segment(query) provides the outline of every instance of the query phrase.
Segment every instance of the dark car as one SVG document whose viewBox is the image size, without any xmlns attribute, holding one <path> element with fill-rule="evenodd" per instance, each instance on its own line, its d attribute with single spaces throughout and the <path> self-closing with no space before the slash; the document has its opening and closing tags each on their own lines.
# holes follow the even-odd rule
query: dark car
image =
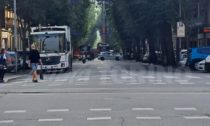
<svg viewBox="0 0 210 126">
<path fill-rule="evenodd" d="M 22 68 L 23 66 L 23 51 L 18 51 L 18 54 L 21 60 Z M 26 51 L 26 62 L 25 67 L 28 68 L 28 59 L 30 52 L 28 51 Z"/>
<path fill-rule="evenodd" d="M 6 56 L 7 69 L 6 72 L 15 72 L 15 67 L 16 69 L 15 64 L 13 57 L 9 54 L 7 53 L 5 54 Z"/>
<path fill-rule="evenodd" d="M 22 67 L 21 60 L 18 54 L 17 55 L 17 60 L 18 68 L 18 72 Z M 9 51 L 6 52 L 13 58 L 14 62 L 15 65 L 15 52 Z"/>
</svg>

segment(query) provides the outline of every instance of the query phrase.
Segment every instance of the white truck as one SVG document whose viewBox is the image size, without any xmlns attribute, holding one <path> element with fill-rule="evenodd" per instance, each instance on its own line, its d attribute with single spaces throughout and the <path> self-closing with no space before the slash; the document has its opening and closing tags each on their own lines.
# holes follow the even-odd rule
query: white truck
<svg viewBox="0 0 210 126">
<path fill-rule="evenodd" d="M 35 45 L 37 50 L 40 52 L 40 56 L 43 64 L 42 69 L 44 70 L 50 71 L 65 72 L 70 69 L 71 71 L 72 69 L 72 55 L 73 55 L 71 47 L 70 28 L 71 27 L 65 26 L 50 26 L 46 27 L 32 27 L 31 29 L 30 42 Z M 38 70 L 40 70 L 41 68 L 40 64 L 38 67 Z"/>
</svg>

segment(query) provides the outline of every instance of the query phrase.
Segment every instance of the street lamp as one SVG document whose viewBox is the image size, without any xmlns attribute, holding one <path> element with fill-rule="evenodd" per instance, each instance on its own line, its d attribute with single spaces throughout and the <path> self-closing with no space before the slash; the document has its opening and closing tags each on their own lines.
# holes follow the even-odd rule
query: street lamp
<svg viewBox="0 0 210 126">
<path fill-rule="evenodd" d="M 14 0 L 14 38 L 15 52 L 15 67 L 16 65 L 15 70 L 16 74 L 18 69 L 17 66 L 17 28 L 16 24 L 17 26 L 16 19 L 17 18 L 16 11 L 16 0 Z"/>
</svg>

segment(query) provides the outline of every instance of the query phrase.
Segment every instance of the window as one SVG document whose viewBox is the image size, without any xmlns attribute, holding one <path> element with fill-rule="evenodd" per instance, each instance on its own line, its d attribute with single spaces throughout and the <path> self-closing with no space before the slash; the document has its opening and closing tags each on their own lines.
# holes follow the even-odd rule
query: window
<svg viewBox="0 0 210 126">
<path fill-rule="evenodd" d="M 197 52 L 197 53 L 201 53 L 202 55 L 202 49 L 198 49 Z"/>
<path fill-rule="evenodd" d="M 202 49 L 202 54 L 210 54 L 210 48 L 204 48 L 206 49 Z"/>
</svg>

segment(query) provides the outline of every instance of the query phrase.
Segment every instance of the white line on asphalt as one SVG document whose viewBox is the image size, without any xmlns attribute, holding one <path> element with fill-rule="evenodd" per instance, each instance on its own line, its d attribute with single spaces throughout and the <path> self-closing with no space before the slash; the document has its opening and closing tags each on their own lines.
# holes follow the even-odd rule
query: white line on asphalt
<svg viewBox="0 0 210 126">
<path fill-rule="evenodd" d="M 63 121 L 63 118 L 58 118 L 56 119 L 39 119 L 38 122 L 44 122 L 57 121 Z"/>
<path fill-rule="evenodd" d="M 148 81 L 155 82 L 159 82 L 157 81 L 161 82 L 163 80 L 150 80 Z"/>
<path fill-rule="evenodd" d="M 179 77 L 171 76 L 163 76 L 166 78 L 177 78 Z"/>
<path fill-rule="evenodd" d="M 9 113 L 25 113 L 27 111 L 25 110 L 14 110 L 12 111 L 7 111 L 3 112 L 8 114 Z"/>
<path fill-rule="evenodd" d="M 47 86 L 61 86 L 61 84 L 50 84 Z"/>
<path fill-rule="evenodd" d="M 134 77 L 120 77 L 123 79 L 132 79 Z"/>
<path fill-rule="evenodd" d="M 0 124 L 7 123 L 13 123 L 15 121 L 13 120 L 0 120 Z"/>
<path fill-rule="evenodd" d="M 98 108 L 100 109 L 90 109 L 90 111 L 111 111 L 111 108 L 100 108 L 102 109 Z"/>
<path fill-rule="evenodd" d="M 68 109 L 51 109 L 47 110 L 47 112 L 68 112 L 70 110 Z"/>
<path fill-rule="evenodd" d="M 96 117 L 92 118 L 88 118 L 86 119 L 90 121 L 97 120 L 110 120 L 112 118 L 110 117 Z"/>
<path fill-rule="evenodd" d="M 37 96 L 50 95 L 55 95 L 53 94 L 7 94 L 10 95 L 17 95 L 30 96 Z"/>
<path fill-rule="evenodd" d="M 206 83 L 206 84 L 210 84 L 210 83 Z"/>
<path fill-rule="evenodd" d="M 74 84 L 77 86 L 87 85 L 89 84 Z"/>
<path fill-rule="evenodd" d="M 190 110 L 198 110 L 195 108 L 173 108 L 176 110 L 187 110 L 185 111 Z"/>
<path fill-rule="evenodd" d="M 142 76 L 142 78 L 146 78 L 150 79 L 150 78 L 154 79 L 156 77 L 150 76 Z"/>
<path fill-rule="evenodd" d="M 13 82 L 13 84 L 25 83 L 29 81 L 23 81 L 21 82 Z"/>
<path fill-rule="evenodd" d="M 56 82 L 64 82 L 69 80 L 67 79 L 65 80 L 56 80 Z"/>
<path fill-rule="evenodd" d="M 168 83 L 154 83 L 152 84 L 159 85 L 164 85 Z"/>
<path fill-rule="evenodd" d="M 188 80 L 175 80 L 178 82 L 188 82 Z"/>
<path fill-rule="evenodd" d="M 103 76 L 108 76 L 109 77 L 113 75 L 100 75 Z"/>
<path fill-rule="evenodd" d="M 31 86 L 32 87 L 35 85 L 20 85 L 24 87 L 30 86 L 29 87 Z"/>
<path fill-rule="evenodd" d="M 88 78 L 79 78 L 78 81 L 83 81 L 81 80 L 85 81 L 88 81 L 90 79 Z"/>
<path fill-rule="evenodd" d="M 182 83 L 182 82 L 179 84 L 186 85 L 191 85 L 195 83 Z"/>
<path fill-rule="evenodd" d="M 147 111 L 151 110 L 150 111 L 155 109 L 151 108 L 132 108 L 132 110 L 137 111 L 142 111 L 140 110 L 144 111 L 147 110 L 145 111 L 149 110 Z"/>
<path fill-rule="evenodd" d="M 136 119 L 139 119 L 144 120 L 144 119 L 148 120 L 152 119 L 150 120 L 155 119 L 161 119 L 161 117 L 136 117 Z"/>
<path fill-rule="evenodd" d="M 207 116 L 184 116 L 185 119 L 209 119 L 209 117 Z"/>
<path fill-rule="evenodd" d="M 194 78 L 197 79 L 202 77 L 190 76 L 184 76 L 187 78 Z"/>
<path fill-rule="evenodd" d="M 110 77 L 100 77 L 100 80 L 105 80 L 112 79 Z"/>
<path fill-rule="evenodd" d="M 137 85 L 142 83 L 126 83 L 129 85 Z"/>
</svg>

